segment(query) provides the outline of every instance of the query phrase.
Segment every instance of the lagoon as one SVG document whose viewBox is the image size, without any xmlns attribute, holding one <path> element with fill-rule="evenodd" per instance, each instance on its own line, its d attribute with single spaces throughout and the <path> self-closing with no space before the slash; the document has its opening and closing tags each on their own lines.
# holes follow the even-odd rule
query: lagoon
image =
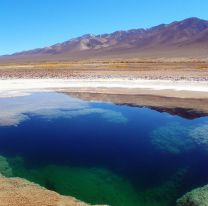
<svg viewBox="0 0 208 206">
<path fill-rule="evenodd" d="M 55 92 L 34 92 L 24 96 L 8 97 L 0 98 L 0 173 L 9 177 L 22 177 L 64 195 L 70 195 L 91 204 L 106 204 L 114 206 L 172 206 L 176 204 L 176 200 L 190 190 L 208 184 L 208 168 L 207 164 L 208 158 L 208 118 L 205 114 L 189 118 L 185 115 L 175 114 L 157 108 L 139 107 L 128 104 L 120 104 L 92 99 L 85 100 L 67 93 Z"/>
</svg>

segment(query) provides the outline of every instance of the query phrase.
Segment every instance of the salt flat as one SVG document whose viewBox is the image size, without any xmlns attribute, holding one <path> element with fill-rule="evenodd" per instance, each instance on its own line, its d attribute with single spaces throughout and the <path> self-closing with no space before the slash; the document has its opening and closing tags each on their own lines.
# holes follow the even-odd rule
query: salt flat
<svg viewBox="0 0 208 206">
<path fill-rule="evenodd" d="M 149 95 L 149 91 L 159 91 L 161 92 L 168 91 L 168 93 L 175 92 L 189 92 L 187 93 L 193 92 L 201 95 L 202 92 L 207 98 L 208 90 L 208 81 L 193 81 L 181 80 L 177 81 L 169 80 L 155 80 L 139 79 L 117 78 L 101 79 L 103 78 L 91 79 L 93 78 L 85 79 L 59 79 L 53 78 L 55 79 L 1 79 L 0 82 L 1 87 L 0 88 L 0 97 L 8 97 L 29 95 L 31 92 L 46 91 L 61 91 L 69 89 L 73 89 L 78 91 L 84 89 L 92 90 L 95 89 L 119 90 L 121 94 L 122 90 L 128 89 L 129 91 L 133 90 L 138 89 L 138 95 L 142 90 L 146 90 Z M 145 92 L 142 93 L 145 94 Z"/>
</svg>

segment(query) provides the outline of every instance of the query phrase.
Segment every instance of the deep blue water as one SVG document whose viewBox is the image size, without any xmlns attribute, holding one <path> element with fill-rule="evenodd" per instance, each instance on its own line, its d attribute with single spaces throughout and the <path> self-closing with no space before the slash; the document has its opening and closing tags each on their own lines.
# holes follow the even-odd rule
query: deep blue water
<svg viewBox="0 0 208 206">
<path fill-rule="evenodd" d="M 13 171 L 13 176 L 23 177 L 66 195 L 71 195 L 86 202 L 103 204 L 118 205 L 118 200 L 113 196 L 116 192 L 121 193 L 125 191 L 126 196 L 121 205 L 163 205 L 170 206 L 175 204 L 176 199 L 188 191 L 196 187 L 208 184 L 208 152 L 206 143 L 200 143 L 192 133 L 198 128 L 205 132 L 204 137 L 206 139 L 206 125 L 208 125 L 208 118 L 206 117 L 190 120 L 181 117 L 159 112 L 146 108 L 140 108 L 121 105 L 116 105 L 112 103 L 88 102 L 62 94 L 52 93 L 35 93 L 30 96 L 0 99 L 0 154 L 7 158 Z M 94 185 L 85 192 L 86 188 L 78 178 L 76 183 L 74 174 L 88 178 L 91 168 L 97 172 L 93 177 L 95 184 L 102 192 L 95 194 Z M 46 177 L 40 176 L 52 165 L 49 171 L 57 174 L 46 181 Z M 67 180 L 64 184 L 57 177 L 63 170 Z M 104 197 L 98 194 L 107 194 L 112 189 L 112 197 Z M 71 179 L 70 188 L 76 187 L 76 189 L 68 190 L 66 184 Z M 104 181 L 107 186 L 97 185 L 100 180 Z M 100 175 L 100 170 L 105 171 L 105 178 Z M 135 195 L 127 195 L 131 193 L 130 187 Z M 75 172 L 80 168 L 82 172 Z M 170 187 L 170 181 L 174 187 Z"/>
</svg>

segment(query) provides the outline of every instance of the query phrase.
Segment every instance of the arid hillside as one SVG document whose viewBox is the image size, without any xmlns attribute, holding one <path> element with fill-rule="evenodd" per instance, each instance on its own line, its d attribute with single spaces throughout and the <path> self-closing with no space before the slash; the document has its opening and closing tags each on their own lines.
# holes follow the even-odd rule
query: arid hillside
<svg viewBox="0 0 208 206">
<path fill-rule="evenodd" d="M 207 57 L 208 51 L 208 21 L 197 18 L 189 18 L 181 21 L 176 21 L 169 24 L 163 24 L 147 29 L 134 29 L 126 31 L 117 31 L 113 33 L 97 35 L 89 34 L 47 47 L 17 53 L 10 55 L 0 57 L 0 62 L 23 60 L 24 61 L 58 61 L 88 59 L 96 59 L 105 58 L 109 59 L 122 57 L 129 58 L 135 57 L 137 58 L 146 57 L 150 58 L 154 57 Z"/>
</svg>

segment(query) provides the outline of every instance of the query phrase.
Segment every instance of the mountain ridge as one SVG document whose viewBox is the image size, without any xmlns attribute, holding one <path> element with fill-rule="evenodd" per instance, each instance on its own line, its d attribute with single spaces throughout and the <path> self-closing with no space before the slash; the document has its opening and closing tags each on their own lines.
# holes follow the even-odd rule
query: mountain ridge
<svg viewBox="0 0 208 206">
<path fill-rule="evenodd" d="M 62 43 L 58 43 L 48 47 L 34 49 L 27 51 L 19 52 L 1 57 L 1 58 L 14 59 L 53 59 L 64 59 L 77 58 L 77 59 L 97 57 L 120 56 L 132 57 L 152 56 L 164 57 L 169 55 L 172 56 L 206 56 L 208 53 L 208 21 L 196 17 L 192 17 L 179 21 L 175 21 L 169 24 L 162 24 L 146 29 L 136 29 L 116 31 L 112 33 L 96 35 L 88 34 L 75 38 L 69 40 Z"/>
</svg>

